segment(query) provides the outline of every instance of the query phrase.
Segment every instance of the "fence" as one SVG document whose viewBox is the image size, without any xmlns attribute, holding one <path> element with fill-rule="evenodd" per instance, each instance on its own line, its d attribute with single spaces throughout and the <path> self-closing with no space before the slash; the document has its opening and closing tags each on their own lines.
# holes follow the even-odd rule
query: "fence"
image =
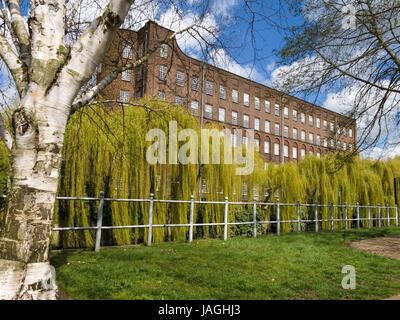
<svg viewBox="0 0 400 320">
<path fill-rule="evenodd" d="M 96 230 L 95 245 L 95 251 L 98 252 L 100 248 L 102 230 L 111 229 L 121 229 L 148 228 L 147 239 L 147 245 L 151 247 L 152 241 L 152 232 L 153 228 L 169 227 L 189 227 L 188 242 L 192 242 L 194 227 L 207 226 L 223 226 L 223 239 L 227 240 L 229 226 L 240 225 L 253 225 L 252 232 L 254 238 L 257 238 L 257 225 L 276 224 L 276 234 L 280 236 L 281 226 L 282 223 L 292 223 L 297 224 L 297 232 L 301 232 L 301 223 L 313 223 L 315 232 L 319 232 L 319 222 L 330 222 L 331 231 L 334 231 L 334 222 L 345 221 L 345 230 L 349 230 L 349 222 L 356 222 L 356 226 L 359 230 L 362 221 L 368 221 L 368 228 L 373 227 L 373 221 L 377 222 L 378 227 L 382 227 L 383 223 L 387 226 L 391 226 L 391 220 L 395 220 L 395 225 L 398 226 L 399 222 L 399 214 L 397 206 L 382 205 L 372 206 L 370 204 L 364 205 L 358 204 L 354 205 L 342 204 L 344 205 L 325 204 L 301 204 L 299 200 L 295 203 L 280 203 L 278 199 L 276 203 L 267 203 L 259 202 L 254 199 L 253 202 L 229 202 L 227 196 L 224 201 L 206 201 L 194 200 L 193 194 L 189 200 L 165 200 L 155 199 L 154 194 L 150 194 L 150 199 L 127 199 L 105 198 L 102 190 L 98 198 L 92 197 L 56 197 L 57 200 L 76 201 L 74 200 L 95 201 L 99 202 L 97 213 L 97 225 L 85 227 L 58 227 L 51 230 L 56 231 Z M 148 225 L 107 226 L 103 226 L 103 210 L 105 201 L 130 202 L 148 202 Z M 183 203 L 190 204 L 189 224 L 153 224 L 153 211 L 154 203 Z M 224 221 L 220 223 L 194 223 L 194 210 L 195 204 L 216 204 L 224 206 Z M 237 205 L 252 205 L 253 217 L 252 221 L 244 222 L 228 222 L 228 207 Z M 257 221 L 257 206 L 275 206 L 276 220 L 272 221 Z M 282 207 L 295 207 L 297 214 L 297 220 L 280 220 L 280 211 Z M 314 213 L 314 219 L 301 219 L 300 210 L 301 207 L 308 207 L 313 209 Z M 330 219 L 318 219 L 318 208 L 324 207 L 330 208 Z M 344 209 L 345 219 L 335 219 L 333 214 L 334 208 L 340 208 Z M 348 211 L 351 207 L 356 210 L 356 218 L 348 218 Z M 363 218 L 360 215 L 360 209 L 367 208 L 367 217 Z M 371 218 L 371 209 L 376 209 L 378 214 L 377 218 Z M 395 210 L 395 217 L 391 217 L 390 210 Z M 386 210 L 386 217 L 383 215 Z M 5 196 L 0 196 L 0 198 L 5 198 Z"/>
</svg>

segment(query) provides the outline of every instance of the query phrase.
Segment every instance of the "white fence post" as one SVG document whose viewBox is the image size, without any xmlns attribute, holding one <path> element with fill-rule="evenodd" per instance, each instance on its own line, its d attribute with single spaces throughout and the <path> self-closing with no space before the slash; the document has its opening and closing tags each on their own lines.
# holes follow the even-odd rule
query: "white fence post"
<svg viewBox="0 0 400 320">
<path fill-rule="evenodd" d="M 386 207 L 387 221 L 387 226 L 390 226 L 390 212 L 389 205 L 387 202 Z"/>
<path fill-rule="evenodd" d="M 378 206 L 378 227 L 381 228 L 381 208 L 379 203 Z"/>
<path fill-rule="evenodd" d="M 316 200 L 315 203 L 314 213 L 315 217 L 315 232 L 318 232 L 318 206 Z"/>
<path fill-rule="evenodd" d="M 188 241 L 191 242 L 193 241 L 193 229 L 194 211 L 194 195 L 191 195 L 190 212 L 189 222 L 190 224 L 189 230 Z"/>
<path fill-rule="evenodd" d="M 257 236 L 257 205 L 255 197 L 253 200 L 253 237 L 256 238 Z"/>
<path fill-rule="evenodd" d="M 150 199 L 148 213 L 148 225 L 149 225 L 148 229 L 147 246 L 151 246 L 152 240 L 152 234 L 153 216 L 153 209 L 154 199 L 154 195 L 152 192 L 150 195 Z"/>
<path fill-rule="evenodd" d="M 330 205 L 330 209 L 331 225 L 331 231 L 334 231 L 334 223 L 333 208 L 333 203 L 332 201 Z"/>
<path fill-rule="evenodd" d="M 345 202 L 344 206 L 345 204 L 345 230 L 348 230 L 348 211 L 347 202 Z"/>
<path fill-rule="evenodd" d="M 360 226 L 360 211 L 359 204 L 357 201 L 357 206 L 356 210 L 357 216 L 357 227 L 359 230 Z"/>
<path fill-rule="evenodd" d="M 396 226 L 398 226 L 399 220 L 398 207 L 397 203 L 395 208 L 396 218 Z"/>
<path fill-rule="evenodd" d="M 104 199 L 104 191 L 100 191 L 99 204 L 97 214 L 97 226 L 96 233 L 95 248 L 95 252 L 99 252 L 100 250 L 101 242 L 101 238 L 102 228 L 101 230 L 102 224 L 103 215 Z"/>
<path fill-rule="evenodd" d="M 371 218 L 370 207 L 370 203 L 368 203 L 368 228 L 371 228 Z"/>
<path fill-rule="evenodd" d="M 227 240 L 228 232 L 228 201 L 228 197 L 225 197 L 225 201 L 224 216 L 224 240 Z"/>
<path fill-rule="evenodd" d="M 280 208 L 279 199 L 277 199 L 276 204 L 276 213 L 277 229 L 277 235 L 280 235 Z"/>
<path fill-rule="evenodd" d="M 297 200 L 297 231 L 298 233 L 301 232 L 301 227 L 300 212 L 300 202 L 301 201 Z"/>
</svg>

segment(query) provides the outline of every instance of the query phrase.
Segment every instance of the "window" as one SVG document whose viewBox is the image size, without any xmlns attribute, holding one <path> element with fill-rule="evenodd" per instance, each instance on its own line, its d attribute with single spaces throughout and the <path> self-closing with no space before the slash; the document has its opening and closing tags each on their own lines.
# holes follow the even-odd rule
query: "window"
<svg viewBox="0 0 400 320">
<path fill-rule="evenodd" d="M 284 146 L 284 157 L 288 158 L 289 156 L 289 146 L 285 145 Z"/>
<path fill-rule="evenodd" d="M 238 91 L 234 89 L 232 91 L 232 102 L 237 103 L 238 103 Z"/>
<path fill-rule="evenodd" d="M 234 132 L 231 136 L 231 143 L 233 147 L 236 147 L 237 145 L 237 134 L 235 133 Z"/>
<path fill-rule="evenodd" d="M 351 129 L 349 129 L 349 137 L 352 138 L 353 136 L 353 130 Z"/>
<path fill-rule="evenodd" d="M 266 133 L 270 133 L 270 121 L 266 120 L 265 123 L 265 131 Z"/>
<path fill-rule="evenodd" d="M 289 127 L 288 126 L 284 126 L 284 137 L 289 138 Z"/>
<path fill-rule="evenodd" d="M 306 154 L 306 151 L 303 147 L 301 150 L 301 158 L 304 158 Z"/>
<path fill-rule="evenodd" d="M 260 130 L 260 120 L 259 118 L 255 118 L 254 121 L 254 129 L 256 130 Z"/>
<path fill-rule="evenodd" d="M 279 156 L 280 154 L 280 147 L 279 143 L 274 143 L 274 154 L 275 156 Z"/>
<path fill-rule="evenodd" d="M 232 124 L 233 124 L 237 125 L 238 117 L 238 113 L 234 111 L 232 111 Z"/>
<path fill-rule="evenodd" d="M 184 72 L 180 71 L 176 71 L 176 84 L 179 86 L 184 86 L 184 80 L 185 76 Z"/>
<path fill-rule="evenodd" d="M 131 70 L 126 70 L 122 72 L 122 77 L 120 78 L 124 81 L 130 81 L 131 79 Z"/>
<path fill-rule="evenodd" d="M 160 48 L 160 57 L 165 58 L 169 57 L 168 56 L 168 45 L 166 44 L 162 44 Z"/>
<path fill-rule="evenodd" d="M 123 58 L 130 59 L 132 59 L 132 47 L 129 45 L 125 45 L 124 49 L 123 50 Z"/>
<path fill-rule="evenodd" d="M 334 131 L 334 124 L 332 121 L 330 124 L 330 129 L 333 133 Z"/>
<path fill-rule="evenodd" d="M 319 159 L 321 157 L 321 153 L 318 151 L 316 154 Z"/>
<path fill-rule="evenodd" d="M 246 146 L 248 145 L 248 137 L 247 136 L 243 136 L 242 139 L 242 144 Z"/>
<path fill-rule="evenodd" d="M 329 129 L 328 128 L 327 120 L 325 120 L 323 121 L 324 129 L 325 130 Z"/>
<path fill-rule="evenodd" d="M 165 99 L 165 92 L 163 91 L 158 91 L 158 97 L 163 100 Z"/>
<path fill-rule="evenodd" d="M 160 65 L 159 68 L 159 79 L 163 81 L 165 81 L 167 72 L 167 66 L 163 65 Z"/>
<path fill-rule="evenodd" d="M 260 99 L 257 97 L 255 97 L 255 108 L 256 110 L 260 110 Z"/>
<path fill-rule="evenodd" d="M 123 102 L 127 102 L 125 103 L 129 102 L 130 97 L 129 96 L 130 94 L 128 90 L 120 90 L 120 101 Z"/>
<path fill-rule="evenodd" d="M 219 94 L 220 94 L 220 98 L 225 100 L 226 98 L 226 88 L 224 86 L 220 85 Z"/>
<path fill-rule="evenodd" d="M 324 141 L 324 143 L 323 144 L 326 149 L 328 146 L 328 140 L 325 136 Z"/>
<path fill-rule="evenodd" d="M 349 150 L 352 151 L 353 151 L 353 145 L 351 144 L 349 144 Z"/>
<path fill-rule="evenodd" d="M 280 135 L 280 125 L 279 124 L 275 124 L 275 132 L 274 130 L 275 135 Z"/>
<path fill-rule="evenodd" d="M 245 93 L 244 92 L 243 99 L 244 106 L 248 106 L 247 107 L 250 105 L 249 98 L 249 94 Z"/>
<path fill-rule="evenodd" d="M 306 140 L 306 133 L 303 129 L 301 132 L 301 140 L 304 141 Z"/>
<path fill-rule="evenodd" d="M 289 108 L 288 107 L 284 107 L 284 118 L 289 118 Z"/>
<path fill-rule="evenodd" d="M 297 121 L 297 110 L 293 110 L 293 121 Z"/>
<path fill-rule="evenodd" d="M 312 126 L 313 126 L 313 116 L 311 115 L 309 115 L 309 125 Z"/>
<path fill-rule="evenodd" d="M 346 151 L 347 149 L 347 144 L 345 141 L 343 144 L 343 150 Z"/>
<path fill-rule="evenodd" d="M 271 112 L 270 107 L 270 102 L 269 101 L 265 101 L 265 111 L 266 113 L 270 113 Z"/>
<path fill-rule="evenodd" d="M 347 132 L 346 128 L 343 128 L 342 131 L 345 138 L 347 136 Z"/>
<path fill-rule="evenodd" d="M 305 113 L 301 113 L 301 123 L 304 124 L 305 124 Z"/>
<path fill-rule="evenodd" d="M 260 140 L 256 138 L 254 140 L 254 144 L 256 151 L 259 151 L 259 148 Z"/>
<path fill-rule="evenodd" d="M 199 105 L 198 101 L 194 100 L 192 100 L 191 103 L 191 108 L 192 114 L 196 114 L 194 115 L 198 114 L 198 111 Z"/>
<path fill-rule="evenodd" d="M 175 102 L 176 104 L 183 105 L 183 97 L 180 96 L 176 96 L 175 98 Z"/>
<path fill-rule="evenodd" d="M 270 142 L 268 141 L 264 141 L 264 152 L 265 154 L 269 154 L 270 152 Z"/>
<path fill-rule="evenodd" d="M 224 122 L 225 122 L 225 109 L 223 108 L 219 108 L 219 121 Z"/>
<path fill-rule="evenodd" d="M 297 159 L 298 158 L 297 151 L 298 153 L 297 148 L 297 147 L 292 147 L 292 157 L 293 159 Z"/>
<path fill-rule="evenodd" d="M 337 141 L 337 149 L 340 150 L 341 146 L 341 142 L 339 141 Z"/>
<path fill-rule="evenodd" d="M 139 53 L 139 58 L 142 58 L 144 55 L 144 43 L 141 43 L 139 46 L 139 50 L 138 55 Z"/>
<path fill-rule="evenodd" d="M 247 115 L 243 115 L 243 127 L 249 128 L 249 116 Z"/>
<path fill-rule="evenodd" d="M 320 118 L 316 118 L 316 127 L 320 129 L 321 127 L 321 119 Z"/>
<path fill-rule="evenodd" d="M 293 128 L 293 135 L 292 133 L 293 139 L 296 139 L 297 141 L 298 137 L 298 132 L 297 128 Z"/>
<path fill-rule="evenodd" d="M 276 116 L 280 116 L 280 108 L 279 104 L 275 104 L 275 114 Z"/>
<path fill-rule="evenodd" d="M 330 143 L 331 148 L 334 148 L 335 146 L 334 140 L 332 139 L 331 138 Z"/>
<path fill-rule="evenodd" d="M 213 95 L 213 82 L 207 80 L 206 83 L 206 94 L 209 95 Z"/>
<path fill-rule="evenodd" d="M 310 143 L 314 143 L 314 137 L 313 133 L 309 133 L 309 141 Z"/>
<path fill-rule="evenodd" d="M 212 105 L 208 104 L 205 104 L 205 117 L 209 119 L 212 119 Z"/>
<path fill-rule="evenodd" d="M 197 77 L 192 77 L 192 90 L 197 91 L 199 90 L 199 78 Z"/>
</svg>

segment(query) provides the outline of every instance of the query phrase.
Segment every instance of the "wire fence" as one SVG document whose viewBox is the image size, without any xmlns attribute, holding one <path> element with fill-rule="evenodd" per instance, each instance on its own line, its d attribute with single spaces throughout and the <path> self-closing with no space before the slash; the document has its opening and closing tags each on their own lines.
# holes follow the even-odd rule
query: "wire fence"
<svg viewBox="0 0 400 320">
<path fill-rule="evenodd" d="M 153 228 L 178 227 L 189 227 L 188 242 L 193 242 L 194 227 L 209 226 L 223 226 L 223 240 L 227 240 L 228 236 L 228 228 L 231 226 L 248 225 L 252 226 L 252 234 L 255 239 L 257 236 L 257 225 L 276 225 L 276 235 L 281 234 L 281 224 L 286 223 L 297 224 L 297 232 L 301 232 L 301 223 L 308 223 L 314 224 L 314 231 L 319 232 L 319 223 L 324 222 L 330 222 L 330 227 L 331 231 L 335 231 L 335 222 L 344 222 L 345 231 L 349 229 L 349 223 L 355 223 L 356 228 L 361 228 L 361 224 L 371 229 L 374 225 L 378 227 L 386 226 L 390 226 L 392 220 L 397 227 L 399 224 L 399 214 L 397 206 L 382 205 L 361 205 L 358 203 L 354 205 L 348 204 L 320 204 L 316 203 L 312 204 L 304 204 L 299 201 L 295 203 L 280 203 L 278 199 L 275 203 L 261 202 L 255 200 L 242 202 L 230 202 L 226 196 L 224 201 L 210 201 L 194 200 L 193 194 L 189 200 L 169 200 L 155 199 L 154 194 L 150 194 L 150 199 L 133 199 L 105 198 L 102 190 L 99 197 L 56 197 L 57 200 L 76 201 L 98 201 L 97 216 L 97 222 L 96 226 L 77 227 L 58 227 L 51 229 L 54 231 L 63 231 L 96 230 L 94 251 L 99 252 L 101 243 L 102 230 L 124 229 L 147 228 L 147 245 L 151 247 L 152 241 L 152 234 Z M 116 226 L 103 226 L 103 210 L 105 201 L 116 202 L 145 202 L 149 203 L 148 210 L 148 224 Z M 183 224 L 153 224 L 153 211 L 155 203 L 181 203 L 190 205 L 189 223 Z M 196 204 L 206 205 L 211 204 L 224 206 L 224 221 L 216 223 L 194 223 L 194 210 Z M 238 222 L 229 222 L 228 218 L 229 206 L 252 205 L 252 221 Z M 257 210 L 258 206 L 273 207 L 275 212 L 275 220 L 265 221 L 257 220 Z M 297 219 L 293 220 L 281 220 L 280 213 L 283 207 L 294 207 L 297 214 Z M 314 214 L 314 219 L 303 219 L 301 216 L 301 207 L 310 207 Z M 319 208 L 329 208 L 330 215 L 330 219 L 321 219 L 319 216 Z M 344 218 L 334 218 L 334 208 L 341 208 L 344 212 Z M 349 218 L 349 209 L 355 210 L 356 218 Z M 361 209 L 366 209 L 367 214 L 366 217 L 361 217 L 360 212 Z M 377 210 L 377 218 L 372 218 L 372 210 Z M 6 196 L 0 194 L 0 198 L 5 198 Z"/>
</svg>

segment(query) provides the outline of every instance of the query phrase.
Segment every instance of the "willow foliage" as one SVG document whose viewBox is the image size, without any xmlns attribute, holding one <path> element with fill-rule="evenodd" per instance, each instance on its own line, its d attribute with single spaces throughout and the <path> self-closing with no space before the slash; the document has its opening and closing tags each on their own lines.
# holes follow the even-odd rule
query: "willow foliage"
<svg viewBox="0 0 400 320">
<path fill-rule="evenodd" d="M 240 201 L 244 198 L 251 202 L 254 198 L 263 203 L 295 203 L 298 199 L 301 203 L 340 204 L 394 205 L 393 177 L 400 177 L 400 157 L 383 161 L 364 160 L 356 157 L 338 168 L 336 156 L 330 155 L 320 159 L 309 154 L 299 163 L 290 162 L 282 165 L 266 164 L 255 151 L 255 166 L 252 174 L 245 176 L 235 175 L 236 166 L 227 164 L 149 164 L 146 160 L 146 153 L 152 142 L 146 140 L 146 135 L 153 127 L 165 131 L 167 143 L 167 156 L 171 142 L 169 138 L 169 122 L 173 120 L 178 122 L 178 132 L 185 128 L 192 128 L 201 138 L 199 122 L 181 107 L 163 102 L 146 100 L 149 108 L 135 107 L 116 107 L 111 109 L 101 105 L 86 107 L 72 116 L 67 127 L 58 195 L 76 197 L 98 197 L 102 189 L 108 198 L 139 199 L 148 199 L 152 192 L 156 199 L 189 200 L 191 194 L 198 200 L 223 202 L 227 196 L 230 201 Z M 96 224 L 98 202 L 92 201 L 75 201 L 59 200 L 56 205 L 55 224 L 62 226 L 87 226 Z M 139 225 L 148 223 L 148 202 L 117 202 L 105 201 L 103 225 Z M 189 216 L 189 203 L 156 203 L 154 207 L 153 224 L 187 224 Z M 102 244 L 113 245 L 143 243 L 147 236 L 147 228 L 133 228 L 103 232 Z M 95 234 L 91 231 L 62 232 L 53 243 L 65 247 L 85 247 L 93 245 Z M 224 204 L 204 204 L 195 205 L 194 219 L 196 223 L 223 223 Z M 188 227 L 153 228 L 153 242 L 187 239 Z M 239 206 L 229 205 L 229 222 L 252 217 L 252 204 Z M 195 238 L 220 237 L 223 231 L 221 226 L 204 226 L 195 228 Z M 5 190 L 8 165 L 8 154 L 6 148 L 0 145 L 0 187 Z M 270 220 L 275 218 L 275 205 L 258 205 L 257 215 L 258 219 Z M 297 214 L 295 206 L 280 206 L 281 220 L 297 220 Z M 301 206 L 302 219 L 314 219 L 314 207 Z M 330 219 L 329 207 L 318 208 L 319 219 Z M 296 230 L 296 223 L 284 223 L 281 227 L 284 232 Z M 344 218 L 344 208 L 333 209 L 334 218 Z M 273 232 L 276 225 L 262 225 L 261 232 Z M 330 230 L 330 222 L 321 222 L 320 229 Z M 348 218 L 355 217 L 355 208 L 348 208 Z M 221 136 L 221 156 L 224 148 L 230 148 Z M 378 218 L 377 209 L 370 209 L 371 218 Z M 367 209 L 361 208 L 361 217 L 367 218 Z M 344 228 L 344 222 L 335 222 L 335 228 Z M 313 229 L 313 223 L 302 225 L 303 229 Z M 178 149 L 187 142 L 178 142 Z M 201 151 L 199 141 L 198 160 Z M 386 218 L 386 210 L 380 214 Z M 394 217 L 394 209 L 389 212 Z M 210 139 L 210 156 L 212 151 Z"/>
</svg>

